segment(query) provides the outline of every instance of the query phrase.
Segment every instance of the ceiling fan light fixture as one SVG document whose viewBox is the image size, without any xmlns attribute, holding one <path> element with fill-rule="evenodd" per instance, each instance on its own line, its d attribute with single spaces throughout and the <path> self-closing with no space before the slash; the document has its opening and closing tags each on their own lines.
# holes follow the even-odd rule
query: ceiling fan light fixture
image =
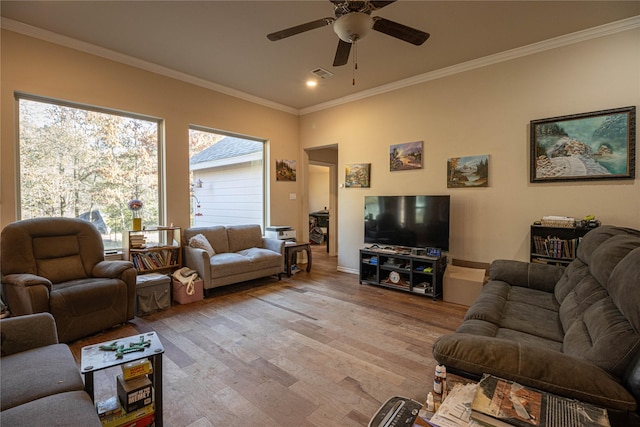
<svg viewBox="0 0 640 427">
<path fill-rule="evenodd" d="M 352 43 L 365 37 L 373 27 L 374 21 L 370 15 L 360 12 L 353 12 L 340 17 L 334 22 L 333 27 L 334 31 L 342 41 L 349 43 Z"/>
</svg>

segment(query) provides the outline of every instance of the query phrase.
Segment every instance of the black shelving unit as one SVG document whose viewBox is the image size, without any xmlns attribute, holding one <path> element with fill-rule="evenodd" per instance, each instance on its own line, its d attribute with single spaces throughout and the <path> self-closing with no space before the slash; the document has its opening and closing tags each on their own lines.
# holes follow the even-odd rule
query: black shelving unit
<svg viewBox="0 0 640 427">
<path fill-rule="evenodd" d="M 585 234 L 593 228 L 556 227 L 537 225 L 531 225 L 530 252 L 530 261 L 538 263 L 561 265 L 566 265 L 575 259 L 580 241 Z"/>
<path fill-rule="evenodd" d="M 363 283 L 401 290 L 431 297 L 435 300 L 442 295 L 442 281 L 446 264 L 446 257 L 428 257 L 388 251 L 381 251 L 374 249 L 360 249 L 359 284 Z"/>
</svg>

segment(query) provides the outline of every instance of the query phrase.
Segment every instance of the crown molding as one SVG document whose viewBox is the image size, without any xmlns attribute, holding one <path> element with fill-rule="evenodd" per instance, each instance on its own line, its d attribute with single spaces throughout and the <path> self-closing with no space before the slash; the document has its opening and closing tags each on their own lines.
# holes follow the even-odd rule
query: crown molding
<svg viewBox="0 0 640 427">
<path fill-rule="evenodd" d="M 301 109 L 294 108 L 265 99 L 168 68 L 62 35 L 6 18 L 1 18 L 0 27 L 12 31 L 118 62 L 218 92 L 277 110 L 296 115 L 305 115 L 404 88 L 479 68 L 542 52 L 565 46 L 640 28 L 640 15 L 572 33 L 507 51 L 473 60 L 401 80 L 313 106 Z"/>
<path fill-rule="evenodd" d="M 263 106 L 295 115 L 300 114 L 298 109 L 281 104 L 199 78 L 165 67 L 89 43 L 3 17 L 0 22 L 1 28 L 63 46 L 145 70 L 157 74 L 218 92 Z"/>
<path fill-rule="evenodd" d="M 469 61 L 419 75 L 367 90 L 300 110 L 298 114 L 303 115 L 335 107 L 344 104 L 430 81 L 518 58 L 569 45 L 622 32 L 640 28 L 640 15 L 558 37 Z"/>
</svg>

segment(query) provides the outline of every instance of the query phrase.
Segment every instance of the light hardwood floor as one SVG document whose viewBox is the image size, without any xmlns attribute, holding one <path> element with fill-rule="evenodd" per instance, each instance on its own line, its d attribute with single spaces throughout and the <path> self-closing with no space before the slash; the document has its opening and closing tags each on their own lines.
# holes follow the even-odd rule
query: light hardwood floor
<svg viewBox="0 0 640 427">
<path fill-rule="evenodd" d="M 388 397 L 399 395 L 423 401 L 432 384 L 435 364 L 431 350 L 434 340 L 441 335 L 452 331 L 461 323 L 466 307 L 406 293 L 358 283 L 357 275 L 337 272 L 335 258 L 327 255 L 323 247 L 315 246 L 313 250 L 313 269 L 281 280 L 267 278 L 221 288 L 203 301 L 185 305 L 176 305 L 159 313 L 137 318 L 128 324 L 72 343 L 71 348 L 79 364 L 81 346 L 108 341 L 153 330 L 157 332 L 165 348 L 163 376 L 164 426 L 366 426 L 370 418 Z M 115 375 L 120 371 L 113 369 L 96 374 L 96 397 L 104 399 L 115 393 Z"/>
</svg>

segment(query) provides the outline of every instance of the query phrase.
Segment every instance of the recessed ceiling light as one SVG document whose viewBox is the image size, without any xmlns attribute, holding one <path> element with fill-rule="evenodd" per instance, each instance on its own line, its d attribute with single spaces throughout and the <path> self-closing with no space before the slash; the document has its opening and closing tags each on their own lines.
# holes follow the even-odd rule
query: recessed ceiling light
<svg viewBox="0 0 640 427">
<path fill-rule="evenodd" d="M 309 87 L 313 87 L 317 86 L 317 81 L 315 80 L 307 80 L 306 85 Z"/>
</svg>

